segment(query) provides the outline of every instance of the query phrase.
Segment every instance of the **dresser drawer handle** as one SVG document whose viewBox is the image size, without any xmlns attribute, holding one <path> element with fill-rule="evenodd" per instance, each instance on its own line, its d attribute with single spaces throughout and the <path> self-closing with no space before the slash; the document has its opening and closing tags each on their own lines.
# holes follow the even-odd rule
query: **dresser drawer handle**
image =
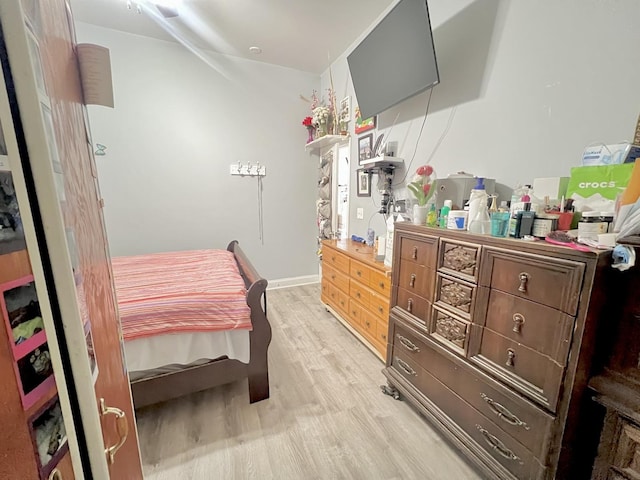
<svg viewBox="0 0 640 480">
<path fill-rule="evenodd" d="M 386 288 L 385 287 L 385 283 L 383 282 L 379 282 L 379 287 L 382 289 Z"/>
<path fill-rule="evenodd" d="M 504 445 L 504 443 L 490 433 L 480 425 L 476 425 L 476 427 L 480 432 L 483 436 L 485 441 L 492 449 L 505 458 L 514 461 L 516 461 L 521 465 L 525 463 L 516 455 L 509 449 Z"/>
<path fill-rule="evenodd" d="M 396 362 L 401 369 L 408 375 L 417 376 L 417 373 L 405 362 L 400 359 L 400 358 L 396 357 Z"/>
<path fill-rule="evenodd" d="M 481 397 L 489 406 L 494 413 L 502 420 L 514 426 L 518 426 L 522 427 L 526 430 L 530 430 L 530 427 L 526 423 L 521 421 L 517 416 L 512 413 L 505 407 L 492 399 L 485 394 L 481 392 Z"/>
<path fill-rule="evenodd" d="M 365 321 L 366 326 L 369 328 L 370 328 L 370 325 L 371 327 L 370 321 Z"/>
<path fill-rule="evenodd" d="M 410 313 L 412 313 L 413 301 L 412 299 L 408 299 L 407 304 L 407 311 Z"/>
<path fill-rule="evenodd" d="M 332 280 L 335 280 L 336 276 L 335 274 L 332 274 L 331 277 Z"/>
<path fill-rule="evenodd" d="M 507 350 L 507 355 L 508 357 L 506 362 L 506 366 L 510 367 L 514 367 L 514 361 L 516 354 L 514 350 L 510 348 L 508 349 Z"/>
<path fill-rule="evenodd" d="M 522 314 L 518 313 L 517 313 L 513 315 L 513 319 L 514 325 L 512 329 L 513 332 L 517 333 L 521 333 L 522 326 L 525 322 L 525 318 Z"/>
<path fill-rule="evenodd" d="M 418 247 L 416 246 L 413 247 L 412 258 L 413 260 L 417 260 L 418 256 Z"/>
<path fill-rule="evenodd" d="M 360 292 L 356 292 L 356 296 L 357 298 L 361 298 L 361 296 Z"/>
<path fill-rule="evenodd" d="M 383 313 L 384 312 L 384 308 L 382 306 L 378 306 L 378 309 L 379 313 Z"/>
<path fill-rule="evenodd" d="M 362 274 L 362 272 L 358 270 L 357 273 L 356 271 L 357 276 L 361 276 Z"/>
<path fill-rule="evenodd" d="M 415 344 L 405 337 L 399 334 L 396 334 L 396 336 L 400 342 L 403 347 L 412 352 L 416 353 L 420 352 L 420 350 Z"/>
<path fill-rule="evenodd" d="M 526 293 L 527 291 L 527 284 L 530 278 L 529 274 L 525 272 L 521 272 L 519 275 L 519 280 L 520 284 L 518 290 L 518 291 Z"/>
<path fill-rule="evenodd" d="M 411 274 L 410 279 L 409 286 L 412 288 L 416 287 L 415 286 L 416 275 L 415 274 Z"/>
</svg>

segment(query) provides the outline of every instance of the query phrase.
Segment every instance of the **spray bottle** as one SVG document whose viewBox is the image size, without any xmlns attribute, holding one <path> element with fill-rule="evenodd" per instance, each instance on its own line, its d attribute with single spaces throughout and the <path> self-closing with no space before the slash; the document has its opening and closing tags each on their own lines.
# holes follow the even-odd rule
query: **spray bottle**
<svg viewBox="0 0 640 480">
<path fill-rule="evenodd" d="M 487 208 L 488 198 L 485 187 L 484 182 L 484 178 L 478 176 L 477 183 L 471 191 L 469 202 L 469 211 L 468 215 L 469 223 L 469 230 L 471 225 L 475 219 L 481 206 Z"/>
</svg>

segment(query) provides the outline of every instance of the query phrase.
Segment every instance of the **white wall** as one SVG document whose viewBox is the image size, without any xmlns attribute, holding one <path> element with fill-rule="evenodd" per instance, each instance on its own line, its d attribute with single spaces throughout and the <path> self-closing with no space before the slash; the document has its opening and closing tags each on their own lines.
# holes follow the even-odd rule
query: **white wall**
<svg viewBox="0 0 640 480">
<path fill-rule="evenodd" d="M 399 155 L 408 165 L 416 151 L 409 173 L 429 159 L 440 177 L 462 170 L 478 175 L 497 179 L 499 183 L 513 187 L 518 183 L 530 183 L 534 177 L 569 175 L 571 166 L 577 166 L 586 145 L 596 142 L 614 143 L 632 138 L 640 103 L 640 27 L 640 2 L 633 0 L 428 0 L 441 83 L 433 89 L 431 104 L 422 135 L 418 140 L 429 93 L 423 93 L 378 116 L 378 132 L 387 132 L 398 112 L 400 116 L 390 138 L 399 143 Z M 357 197 L 353 188 L 350 197 L 350 233 L 364 236 L 369 225 L 377 231 L 384 230 L 383 217 L 377 213 L 380 198 L 376 194 L 370 199 Z M 331 67 L 338 98 L 349 94 L 356 105 L 345 56 L 365 37 L 366 31 Z M 401 185 L 395 190 L 399 199 L 407 196 L 406 189 Z M 356 220 L 357 207 L 365 207 L 364 220 Z M 329 86 L 327 70 L 322 77 L 322 89 Z M 395 182 L 401 182 L 406 171 L 399 170 Z M 354 136 L 352 158 L 356 158 L 357 140 Z M 379 81 L 386 81 L 382 64 Z M 357 165 L 352 162 L 352 182 Z M 391 77 L 403 72 L 387 72 Z"/>
<path fill-rule="evenodd" d="M 204 248 L 224 248 L 230 240 L 237 239 L 252 259 L 260 273 L 270 280 L 317 274 L 315 210 L 317 163 L 304 150 L 307 133 L 301 124 L 309 105 L 298 98 L 319 87 L 318 75 L 227 56 L 210 54 L 218 69 L 212 68 L 180 45 L 80 23 L 77 27 L 78 41 L 96 43 L 110 48 L 116 108 L 89 107 L 94 143 L 106 144 L 106 157 L 96 156 L 101 188 L 105 201 L 105 216 L 111 251 L 114 256 L 163 251 Z M 230 177 L 229 165 L 238 162 L 266 165 L 267 175 L 263 181 L 264 245 L 259 238 L 257 178 Z"/>
</svg>

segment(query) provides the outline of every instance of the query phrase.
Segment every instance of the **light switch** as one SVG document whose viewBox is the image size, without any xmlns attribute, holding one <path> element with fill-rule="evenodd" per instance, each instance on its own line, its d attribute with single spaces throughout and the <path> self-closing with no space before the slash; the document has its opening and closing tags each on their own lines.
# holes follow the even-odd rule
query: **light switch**
<svg viewBox="0 0 640 480">
<path fill-rule="evenodd" d="M 364 219 L 364 212 L 363 208 L 357 208 L 356 213 L 356 218 L 360 220 Z"/>
</svg>

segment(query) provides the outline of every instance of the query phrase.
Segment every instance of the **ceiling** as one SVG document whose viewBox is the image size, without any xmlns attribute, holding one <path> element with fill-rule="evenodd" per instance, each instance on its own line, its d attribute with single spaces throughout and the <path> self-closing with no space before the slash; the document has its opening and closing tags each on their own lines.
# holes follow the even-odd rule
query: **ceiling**
<svg viewBox="0 0 640 480">
<path fill-rule="evenodd" d="M 70 0 L 75 20 L 126 32 L 171 41 L 179 41 L 203 49 L 320 74 L 389 8 L 397 0 L 182 0 L 178 7 L 178 16 L 166 19 L 150 0 L 131 1 L 132 9 L 127 7 L 127 0 Z M 251 46 L 259 47 L 263 53 L 255 54 L 248 51 Z M 153 0 L 158 3 L 170 0 Z"/>
</svg>

